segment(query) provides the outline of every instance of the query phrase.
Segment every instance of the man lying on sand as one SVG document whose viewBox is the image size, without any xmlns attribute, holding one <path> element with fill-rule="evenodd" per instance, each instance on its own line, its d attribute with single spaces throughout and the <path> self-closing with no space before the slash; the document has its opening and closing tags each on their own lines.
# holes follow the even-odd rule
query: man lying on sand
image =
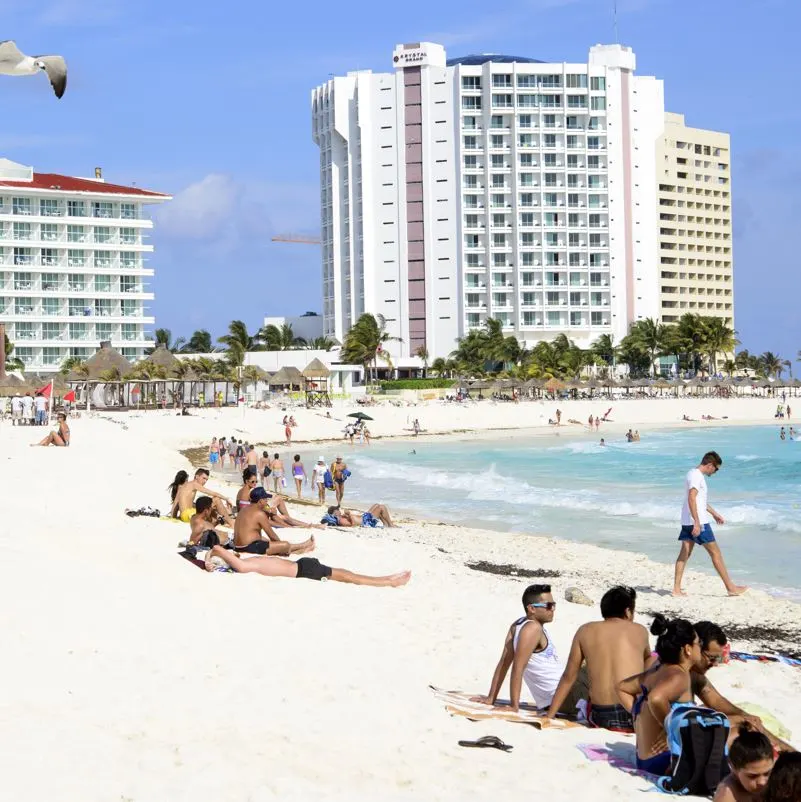
<svg viewBox="0 0 801 802">
<path fill-rule="evenodd" d="M 559 657 L 544 625 L 553 622 L 556 603 L 553 599 L 550 585 L 531 585 L 524 591 L 522 602 L 526 615 L 513 623 L 507 633 L 501 656 L 495 670 L 489 692 L 486 697 L 475 697 L 474 700 L 494 705 L 511 666 L 510 692 L 511 710 L 518 711 L 523 679 L 525 681 L 537 707 L 541 709 L 550 707 L 565 666 L 564 661 Z M 586 672 L 582 670 L 560 708 L 560 712 L 574 716 L 578 700 L 588 696 Z"/>
<path fill-rule="evenodd" d="M 239 511 L 234 527 L 234 550 L 242 552 L 264 555 L 286 555 L 292 553 L 304 553 L 314 550 L 315 544 L 313 536 L 300 544 L 293 544 L 279 539 L 272 526 L 275 513 L 270 506 L 270 495 L 261 487 L 255 487 L 250 494 L 250 504 Z M 262 532 L 266 534 L 266 538 L 262 537 Z"/>
<path fill-rule="evenodd" d="M 196 494 L 203 493 L 213 498 L 213 505 L 218 514 L 229 527 L 233 527 L 232 512 L 230 502 L 226 497 L 207 488 L 206 484 L 210 475 L 209 470 L 202 468 L 195 471 L 194 479 L 189 481 L 187 472 L 182 470 L 177 473 L 172 483 L 168 487 L 172 503 L 170 516 L 179 518 L 187 524 L 196 513 L 194 502 Z"/>
<path fill-rule="evenodd" d="M 279 557 L 269 556 L 252 557 L 244 560 L 219 546 L 215 546 L 208 553 L 205 563 L 207 571 L 215 571 L 215 561 L 220 560 L 238 573 L 257 573 L 265 576 L 274 577 L 306 578 L 316 580 L 330 580 L 351 584 L 378 587 L 398 587 L 406 584 L 411 576 L 411 570 L 380 577 L 357 574 L 344 569 L 330 567 L 322 564 L 315 558 L 301 558 L 297 562 Z"/>
<path fill-rule="evenodd" d="M 270 500 L 272 513 L 271 520 L 273 526 L 281 527 L 326 528 L 321 525 L 303 521 L 294 518 L 290 515 L 284 499 L 279 495 L 275 495 L 262 488 L 266 498 Z M 247 469 L 243 473 L 243 486 L 239 489 L 236 499 L 237 509 L 241 510 L 247 507 L 252 503 L 250 497 L 253 490 L 259 486 L 259 478 Z"/>
<path fill-rule="evenodd" d="M 547 716 L 552 719 L 563 705 L 579 675 L 582 664 L 585 660 L 589 681 L 590 701 L 587 717 L 592 726 L 620 732 L 633 732 L 634 728 L 629 709 L 620 704 L 616 687 L 622 678 L 643 672 L 651 654 L 648 633 L 644 626 L 634 623 L 636 592 L 633 588 L 618 586 L 607 591 L 601 599 L 600 606 L 603 621 L 588 623 L 577 629 L 564 672 L 551 702 Z"/>
<path fill-rule="evenodd" d="M 375 526 L 374 520 L 380 521 L 385 527 L 391 528 L 395 526 L 392 521 L 388 508 L 382 504 L 373 504 L 367 512 L 359 514 L 343 509 L 338 506 L 329 506 L 326 518 L 333 519 L 336 523 L 329 524 L 346 527 Z"/>
<path fill-rule="evenodd" d="M 216 529 L 219 520 L 219 516 L 213 505 L 213 499 L 207 496 L 202 496 L 195 501 L 196 512 L 190 520 L 191 535 L 188 544 L 207 547 L 228 542 L 229 534 Z"/>
</svg>

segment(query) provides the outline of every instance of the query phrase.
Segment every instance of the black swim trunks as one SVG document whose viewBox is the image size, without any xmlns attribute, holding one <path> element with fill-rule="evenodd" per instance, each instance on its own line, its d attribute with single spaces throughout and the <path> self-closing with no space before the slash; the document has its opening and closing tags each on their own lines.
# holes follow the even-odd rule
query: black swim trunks
<svg viewBox="0 0 801 802">
<path fill-rule="evenodd" d="M 631 714 L 621 704 L 609 705 L 595 705 L 590 702 L 588 706 L 589 707 L 588 716 L 589 723 L 596 728 L 603 728 L 612 731 L 630 733 L 634 732 L 634 726 Z"/>
<path fill-rule="evenodd" d="M 197 545 L 203 549 L 211 549 L 213 546 L 221 544 L 216 531 L 212 529 L 204 530 L 199 539 Z"/>
<path fill-rule="evenodd" d="M 318 559 L 304 557 L 297 560 L 297 568 L 298 566 L 297 578 L 305 578 L 315 580 L 329 579 L 332 574 L 332 568 L 320 563 Z"/>
<path fill-rule="evenodd" d="M 261 540 L 256 540 L 244 547 L 234 547 L 234 551 L 253 554 L 262 555 L 267 554 L 270 545 L 270 541 L 265 539 L 259 539 Z"/>
</svg>

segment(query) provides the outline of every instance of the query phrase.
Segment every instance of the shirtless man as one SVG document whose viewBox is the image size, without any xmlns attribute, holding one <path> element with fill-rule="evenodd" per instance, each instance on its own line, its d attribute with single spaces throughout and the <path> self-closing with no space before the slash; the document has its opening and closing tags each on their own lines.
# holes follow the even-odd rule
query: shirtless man
<svg viewBox="0 0 801 802">
<path fill-rule="evenodd" d="M 241 509 L 234 527 L 234 547 L 235 551 L 264 555 L 287 555 L 293 553 L 307 553 L 315 548 L 314 536 L 299 544 L 293 544 L 279 539 L 272 526 L 274 513 L 269 504 L 270 497 L 262 487 L 254 487 L 250 494 L 250 505 Z M 262 537 L 262 532 L 266 534 L 266 538 Z"/>
<path fill-rule="evenodd" d="M 258 476 L 258 465 L 259 459 L 256 451 L 255 450 L 255 446 L 251 445 L 247 449 L 246 459 L 247 471 L 256 476 Z"/>
<path fill-rule="evenodd" d="M 206 484 L 210 475 L 209 470 L 202 468 L 196 470 L 193 480 L 188 481 L 186 471 L 179 471 L 170 487 L 173 502 L 170 513 L 171 517 L 178 517 L 187 524 L 196 513 L 194 504 L 195 496 L 199 493 L 203 493 L 214 498 L 213 505 L 219 516 L 224 519 L 226 525 L 230 527 L 234 525 L 231 516 L 231 503 L 225 496 L 207 488 Z"/>
<path fill-rule="evenodd" d="M 190 545 L 198 545 L 211 546 L 229 542 L 229 534 L 217 529 L 219 516 L 213 505 L 213 500 L 208 496 L 200 496 L 195 503 L 196 514 L 189 520 L 191 533 L 189 541 Z"/>
<path fill-rule="evenodd" d="M 59 447 L 66 447 L 70 445 L 70 429 L 66 422 L 66 415 L 63 413 L 58 413 L 57 417 L 58 425 L 58 429 L 50 432 L 49 435 L 39 442 L 30 446 L 46 446 L 53 445 Z"/>
<path fill-rule="evenodd" d="M 620 732 L 635 732 L 630 711 L 619 703 L 617 685 L 623 678 L 643 672 L 651 654 L 648 633 L 644 626 L 634 623 L 636 592 L 632 587 L 616 586 L 605 593 L 600 604 L 603 621 L 587 623 L 578 629 L 574 638 L 565 669 L 548 711 L 548 718 L 555 717 L 571 690 L 578 676 L 582 663 L 586 660 L 590 692 L 588 719 L 592 726 Z"/>
<path fill-rule="evenodd" d="M 282 481 L 284 477 L 284 465 L 278 453 L 275 453 L 270 467 L 272 471 L 271 476 L 273 483 L 273 488 L 275 493 L 279 493 L 283 486 Z"/>
<path fill-rule="evenodd" d="M 344 493 L 344 485 L 347 478 L 343 473 L 349 469 L 341 456 L 338 456 L 330 466 L 330 470 L 333 480 L 337 505 L 341 504 Z"/>
<path fill-rule="evenodd" d="M 394 527 L 388 508 L 382 504 L 373 504 L 366 513 L 361 514 L 342 509 L 338 506 L 332 506 L 328 508 L 328 514 L 337 520 L 339 526 L 348 527 L 371 525 L 364 519 L 367 514 L 379 520 L 385 527 L 390 528 Z"/>
<path fill-rule="evenodd" d="M 307 522 L 293 518 L 290 514 L 285 501 L 280 495 L 276 496 L 263 488 L 259 488 L 265 493 L 266 498 L 270 503 L 270 507 L 272 526 L 277 527 L 325 528 L 324 525 Z M 239 489 L 236 499 L 237 510 L 240 510 L 251 505 L 251 493 L 259 484 L 258 477 L 246 469 L 243 473 L 243 486 Z"/>
<path fill-rule="evenodd" d="M 215 560 L 220 560 L 232 568 L 238 573 L 256 573 L 270 577 L 306 578 L 320 581 L 329 580 L 358 585 L 378 587 L 399 587 L 405 585 L 411 577 L 411 570 L 380 577 L 357 574 L 344 569 L 334 568 L 321 564 L 316 558 L 301 558 L 297 562 L 279 557 L 263 556 L 241 559 L 228 550 L 216 546 L 208 552 L 205 563 L 207 571 L 215 571 Z"/>
</svg>

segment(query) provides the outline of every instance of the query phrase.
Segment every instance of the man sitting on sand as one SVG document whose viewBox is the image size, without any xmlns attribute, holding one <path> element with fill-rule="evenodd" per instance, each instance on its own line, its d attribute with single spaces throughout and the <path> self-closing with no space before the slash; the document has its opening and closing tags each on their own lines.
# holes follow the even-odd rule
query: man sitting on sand
<svg viewBox="0 0 801 802">
<path fill-rule="evenodd" d="M 284 499 L 279 495 L 275 495 L 264 489 L 266 496 L 271 502 L 271 517 L 273 526 L 281 527 L 326 528 L 322 525 L 303 521 L 294 518 L 290 515 Z M 245 469 L 243 473 L 243 486 L 239 489 L 236 500 L 237 508 L 240 510 L 251 505 L 250 494 L 259 485 L 258 476 Z"/>
<path fill-rule="evenodd" d="M 382 504 L 373 504 L 366 512 L 361 514 L 343 509 L 338 506 L 329 506 L 327 514 L 323 520 L 325 524 L 346 527 L 375 527 L 374 521 L 380 521 L 384 527 L 390 528 L 394 527 L 388 508 Z M 332 518 L 335 523 L 331 523 Z"/>
<path fill-rule="evenodd" d="M 213 500 L 208 496 L 202 496 L 195 501 L 196 512 L 189 521 L 191 533 L 189 541 L 189 545 L 208 547 L 229 542 L 229 534 L 222 532 L 216 528 L 219 520 L 219 516 L 213 505 Z"/>
<path fill-rule="evenodd" d="M 564 672 L 551 702 L 547 717 L 554 718 L 570 693 L 585 659 L 589 679 L 590 701 L 587 716 L 592 726 L 620 732 L 634 732 L 630 711 L 619 703 L 617 685 L 622 678 L 643 672 L 651 654 L 648 632 L 642 625 L 634 623 L 636 591 L 631 587 L 616 586 L 605 593 L 600 602 L 601 614 L 604 621 L 584 624 L 576 632 Z"/>
<path fill-rule="evenodd" d="M 516 712 L 519 708 L 522 683 L 524 679 L 538 709 L 546 709 L 550 707 L 566 664 L 558 654 L 544 625 L 553 622 L 556 603 L 553 599 L 550 585 L 530 585 L 523 593 L 522 602 L 526 615 L 513 623 L 507 633 L 500 659 L 495 670 L 488 695 L 474 699 L 494 706 L 508 672 L 511 666 L 510 693 L 511 709 Z M 570 715 L 575 714 L 577 700 L 588 696 L 586 674 L 582 671 L 561 706 L 560 712 Z"/>
<path fill-rule="evenodd" d="M 234 550 L 261 555 L 285 555 L 293 553 L 305 553 L 313 550 L 315 545 L 313 536 L 301 543 L 295 544 L 280 540 L 274 530 L 272 524 L 274 513 L 271 508 L 269 495 L 262 487 L 255 487 L 250 494 L 250 505 L 242 509 L 236 519 L 234 530 Z M 262 532 L 266 534 L 266 538 L 262 537 Z"/>
<path fill-rule="evenodd" d="M 216 545 L 211 549 L 206 557 L 205 563 L 207 571 L 215 571 L 217 561 L 225 563 L 237 573 L 256 573 L 270 577 L 278 576 L 294 578 L 306 578 L 320 581 L 329 580 L 358 585 L 378 587 L 399 587 L 406 584 L 411 576 L 411 571 L 406 571 L 380 577 L 357 574 L 344 569 L 330 567 L 322 564 L 315 558 L 300 558 L 297 562 L 279 557 L 269 556 L 261 556 L 244 559 L 239 558 L 231 552 Z"/>
<path fill-rule="evenodd" d="M 169 488 L 172 504 L 170 516 L 180 518 L 183 522 L 188 523 L 197 510 L 194 505 L 195 496 L 201 492 L 213 498 L 213 507 L 228 527 L 233 527 L 230 502 L 226 497 L 207 488 L 206 484 L 210 475 L 209 470 L 201 468 L 196 470 L 193 480 L 189 481 L 187 472 L 182 470 L 177 473 Z"/>
</svg>

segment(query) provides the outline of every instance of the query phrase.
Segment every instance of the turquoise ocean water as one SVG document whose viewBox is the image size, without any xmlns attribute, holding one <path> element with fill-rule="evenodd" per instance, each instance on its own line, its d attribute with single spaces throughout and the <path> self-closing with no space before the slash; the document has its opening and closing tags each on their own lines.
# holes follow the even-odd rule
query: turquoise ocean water
<svg viewBox="0 0 801 802">
<path fill-rule="evenodd" d="M 660 562 L 675 561 L 684 476 L 707 450 L 715 449 L 724 459 L 723 469 L 708 481 L 710 502 L 728 522 L 715 530 L 734 580 L 801 600 L 801 442 L 779 441 L 777 426 L 647 431 L 639 443 L 627 443 L 621 438 L 608 438 L 606 447 L 598 445 L 600 436 L 519 437 L 514 439 L 385 443 L 342 451 L 354 474 L 347 487 L 347 498 L 368 502 L 381 500 L 393 508 L 418 513 L 421 517 L 505 531 L 528 532 L 643 553 Z M 690 564 L 693 569 L 713 573 L 707 554 L 696 551 Z"/>
</svg>

